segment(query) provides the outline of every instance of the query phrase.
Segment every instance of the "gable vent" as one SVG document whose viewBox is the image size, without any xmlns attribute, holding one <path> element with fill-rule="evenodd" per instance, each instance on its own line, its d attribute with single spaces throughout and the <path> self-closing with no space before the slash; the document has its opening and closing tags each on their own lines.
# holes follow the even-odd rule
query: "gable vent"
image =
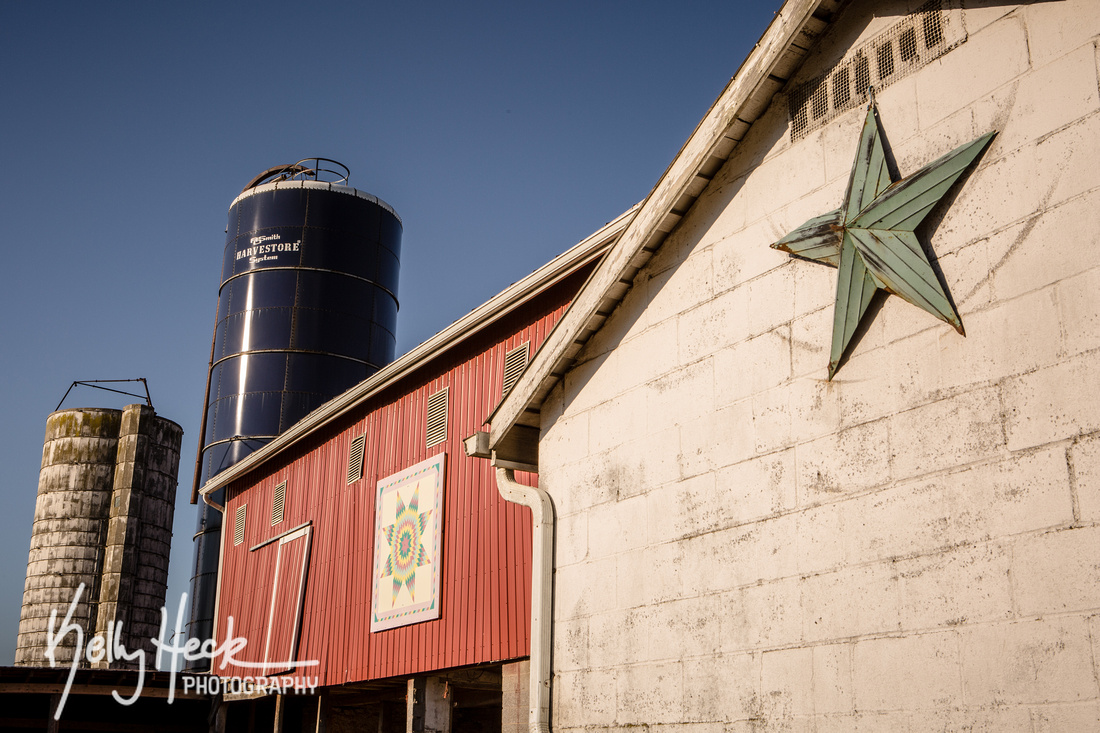
<svg viewBox="0 0 1100 733">
<path fill-rule="evenodd" d="M 530 343 L 529 340 L 506 353 L 504 363 L 503 385 L 502 398 L 507 395 L 519 380 L 529 361 Z"/>
<path fill-rule="evenodd" d="M 448 405 L 448 396 L 449 388 L 445 388 L 428 397 L 427 413 L 426 447 L 431 447 L 447 440 L 448 415 L 447 411 Z"/>
<path fill-rule="evenodd" d="M 362 476 L 365 441 L 365 434 L 355 438 L 352 442 L 349 450 L 346 479 L 346 484 L 349 485 L 359 480 Z"/>
<path fill-rule="evenodd" d="M 283 521 L 285 504 L 285 498 L 287 482 L 283 481 L 275 487 L 274 496 L 272 507 L 271 520 L 271 526 L 276 525 Z"/>
<path fill-rule="evenodd" d="M 849 110 L 867 103 L 869 87 L 880 90 L 903 78 L 967 40 L 958 0 L 930 0 L 905 18 L 852 51 L 845 59 L 819 76 L 795 86 L 787 97 L 792 140 L 798 140 Z"/>
<path fill-rule="evenodd" d="M 236 508 L 234 526 L 234 545 L 236 546 L 243 543 L 244 537 L 246 509 L 246 505 L 242 505 Z"/>
</svg>

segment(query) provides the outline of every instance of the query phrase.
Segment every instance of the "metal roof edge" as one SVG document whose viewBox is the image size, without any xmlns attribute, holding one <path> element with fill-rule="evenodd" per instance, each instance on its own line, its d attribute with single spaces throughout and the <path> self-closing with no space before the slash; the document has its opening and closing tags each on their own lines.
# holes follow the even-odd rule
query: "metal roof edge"
<svg viewBox="0 0 1100 733">
<path fill-rule="evenodd" d="M 831 18 L 843 0 L 787 0 L 717 100 L 713 103 L 642 204 L 637 213 L 544 342 L 523 375 L 491 416 L 490 448 L 500 446 L 517 425 L 535 426 L 543 400 L 575 361 L 574 357 L 587 340 L 600 328 L 632 286 L 634 278 L 699 197 L 751 126 L 798 68 L 818 35 L 829 23 L 818 14 Z M 537 455 L 528 457 L 527 463 L 537 464 Z"/>
<path fill-rule="evenodd" d="M 423 364 L 428 359 L 438 356 L 476 334 L 607 251 L 632 219 L 640 207 L 640 202 L 565 252 L 481 305 L 349 390 L 323 404 L 269 443 L 208 480 L 200 489 L 199 494 L 210 494 L 254 470 L 279 451 L 305 438 L 315 430 L 342 416 Z"/>
<path fill-rule="evenodd" d="M 269 191 L 292 189 L 312 189 L 332 191 L 365 199 L 378 205 L 403 223 L 400 217 L 391 205 L 374 195 L 351 186 L 325 181 L 315 181 L 300 179 L 293 179 L 289 180 L 276 181 L 252 187 L 243 191 L 230 203 L 229 210 L 235 205 L 246 198 Z"/>
</svg>

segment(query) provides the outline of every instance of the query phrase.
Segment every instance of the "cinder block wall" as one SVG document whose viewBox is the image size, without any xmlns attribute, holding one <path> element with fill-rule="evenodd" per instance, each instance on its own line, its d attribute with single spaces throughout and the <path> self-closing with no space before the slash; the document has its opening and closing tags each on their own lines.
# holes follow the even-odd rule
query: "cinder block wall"
<svg viewBox="0 0 1100 733">
<path fill-rule="evenodd" d="M 902 176 L 992 129 L 999 132 L 991 147 L 919 232 L 930 243 L 966 329 L 966 337 L 894 295 L 884 300 L 832 383 L 826 380 L 837 271 L 768 248 L 796 226 L 841 204 L 866 108 L 850 111 L 800 141 L 791 142 L 783 99 L 777 99 L 651 263 L 544 408 L 539 480 L 556 504 L 553 707 L 555 730 L 626 729 L 643 724 L 686 730 L 1096 730 L 1100 724 L 1100 354 L 1100 53 L 1100 3 L 1074 0 L 1021 6 L 968 1 L 965 43 L 876 95 L 880 120 Z M 800 72 L 811 78 L 912 8 L 903 3 L 850 4 Z"/>
</svg>

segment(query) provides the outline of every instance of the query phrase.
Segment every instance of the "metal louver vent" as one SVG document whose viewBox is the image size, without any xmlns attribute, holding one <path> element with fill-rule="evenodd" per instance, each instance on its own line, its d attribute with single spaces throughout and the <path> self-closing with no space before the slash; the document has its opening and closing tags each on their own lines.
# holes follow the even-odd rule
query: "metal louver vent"
<svg viewBox="0 0 1100 733">
<path fill-rule="evenodd" d="M 283 481 L 275 487 L 274 497 L 272 506 L 271 521 L 272 526 L 276 525 L 283 521 L 285 504 L 285 498 L 287 482 Z"/>
<path fill-rule="evenodd" d="M 234 545 L 236 546 L 243 543 L 244 537 L 246 510 L 246 505 L 242 505 L 236 509 L 234 527 Z"/>
<path fill-rule="evenodd" d="M 502 397 L 507 395 L 516 384 L 528 364 L 530 347 L 530 342 L 528 341 L 507 352 L 505 356 L 504 365 Z"/>
<path fill-rule="evenodd" d="M 958 0 L 931 0 L 886 30 L 854 49 L 844 60 L 822 74 L 794 87 L 787 97 L 792 140 L 798 140 L 845 112 L 867 102 L 869 87 L 880 90 L 899 80 L 967 40 Z"/>
<path fill-rule="evenodd" d="M 445 388 L 428 397 L 427 414 L 426 447 L 431 447 L 447 440 L 448 406 L 448 396 L 449 388 Z"/>
<path fill-rule="evenodd" d="M 349 485 L 357 481 L 362 477 L 363 461 L 365 442 L 365 434 L 354 438 L 349 449 L 346 479 L 346 484 Z"/>
</svg>

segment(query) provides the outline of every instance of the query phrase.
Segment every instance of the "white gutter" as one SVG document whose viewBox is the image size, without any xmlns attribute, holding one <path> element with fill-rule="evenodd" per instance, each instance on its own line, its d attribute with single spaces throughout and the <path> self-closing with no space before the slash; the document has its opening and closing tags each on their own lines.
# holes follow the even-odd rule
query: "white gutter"
<svg viewBox="0 0 1100 733">
<path fill-rule="evenodd" d="M 504 500 L 531 508 L 533 520 L 531 604 L 531 634 L 529 696 L 529 733 L 549 733 L 551 670 L 550 664 L 552 634 L 551 630 L 554 511 L 549 495 L 539 488 L 522 485 L 515 480 L 514 468 L 505 467 L 512 464 L 497 460 L 494 455 L 492 463 L 496 470 L 498 490 Z"/>
</svg>

